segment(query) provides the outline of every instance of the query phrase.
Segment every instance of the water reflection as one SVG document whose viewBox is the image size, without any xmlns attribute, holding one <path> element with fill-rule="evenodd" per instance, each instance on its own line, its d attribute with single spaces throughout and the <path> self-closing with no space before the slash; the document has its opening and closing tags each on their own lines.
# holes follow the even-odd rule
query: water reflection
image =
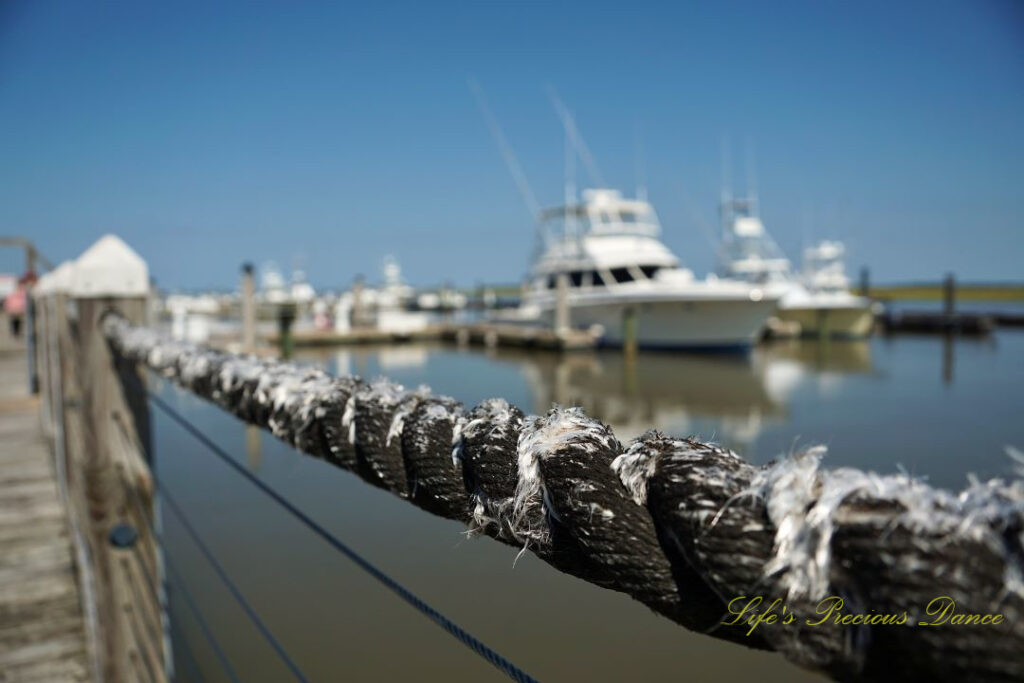
<svg viewBox="0 0 1024 683">
<path fill-rule="evenodd" d="M 612 425 L 624 442 L 653 427 L 673 436 L 694 435 L 723 444 L 758 464 L 813 443 L 829 446 L 828 466 L 852 466 L 889 473 L 902 466 L 950 487 L 960 487 L 967 472 L 1005 475 L 1003 444 L 1024 442 L 1017 419 L 1006 416 L 1019 403 L 1024 334 L 1001 333 L 988 340 L 907 335 L 859 341 L 782 341 L 761 346 L 747 358 L 642 352 L 631 365 L 616 351 L 598 351 L 558 354 L 507 349 L 458 348 L 439 344 L 307 350 L 303 357 L 339 374 L 356 373 L 368 380 L 383 375 L 412 388 L 424 384 L 472 406 L 490 397 L 502 397 L 532 413 L 544 413 L 554 404 L 582 406 L 588 413 Z M 977 451 L 980 444 L 983 453 L 966 460 L 957 454 Z"/>
<path fill-rule="evenodd" d="M 245 444 L 248 468 L 255 473 L 259 473 L 262 465 L 262 436 L 260 428 L 253 425 L 245 425 Z"/>
<path fill-rule="evenodd" d="M 791 393 L 802 384 L 813 382 L 824 391 L 836 391 L 847 375 L 872 373 L 870 346 L 864 342 L 813 344 L 794 342 L 763 347 L 749 358 L 663 354 L 647 354 L 638 362 L 629 362 L 621 353 L 533 354 L 500 352 L 493 354 L 494 361 L 518 363 L 531 390 L 533 412 L 543 412 L 553 404 L 582 406 L 588 413 L 611 425 L 621 440 L 630 439 L 653 427 L 673 435 L 700 434 L 742 452 L 747 450 L 765 426 L 785 421 Z"/>
<path fill-rule="evenodd" d="M 582 406 L 589 414 L 610 424 L 620 439 L 631 439 L 652 426 L 673 435 L 705 432 L 710 418 L 715 424 L 716 438 L 725 442 L 745 443 L 757 433 L 762 420 L 777 418 L 785 407 L 771 397 L 753 365 L 745 359 L 653 355 L 638 363 L 628 363 L 620 353 L 526 357 L 519 360 L 533 395 L 533 410 L 541 413 L 553 404 Z"/>
<path fill-rule="evenodd" d="M 815 342 L 796 340 L 782 340 L 758 348 L 751 357 L 765 381 L 767 391 L 779 402 L 789 402 L 797 388 L 804 384 L 813 383 L 818 391 L 825 395 L 836 395 L 847 378 L 857 375 L 869 375 L 878 373 L 872 365 L 871 346 L 867 341 L 840 341 L 826 340 Z"/>
<path fill-rule="evenodd" d="M 402 345 L 382 348 L 378 355 L 378 362 L 382 371 L 387 372 L 401 369 L 423 367 L 428 362 L 429 354 L 427 347 L 416 345 Z"/>
<path fill-rule="evenodd" d="M 302 358 L 337 373 L 358 373 L 368 380 L 383 374 L 411 388 L 424 383 L 469 405 L 500 395 L 529 412 L 544 412 L 552 403 L 575 404 L 610 423 L 623 441 L 653 426 L 678 437 L 693 433 L 722 442 L 759 464 L 801 445 L 824 443 L 830 448 L 825 465 L 889 473 L 903 469 L 943 488 L 961 489 L 970 471 L 982 479 L 1011 473 L 1004 445 L 1024 445 L 1024 424 L 1019 417 L 1024 392 L 1024 334 L 1001 333 L 987 341 L 954 338 L 946 351 L 936 336 L 879 337 L 866 342 L 784 342 L 758 348 L 748 359 L 640 353 L 631 366 L 616 352 L 558 354 L 431 345 L 302 350 Z M 646 679 L 795 680 L 804 675 L 779 658 L 686 632 L 622 596 L 561 575 L 529 555 L 486 540 L 464 541 L 461 526 L 435 518 L 315 458 L 297 458 L 291 448 L 266 434 L 254 441 L 233 416 L 184 392 L 164 387 L 167 399 L 205 433 L 239 458 L 248 444 L 250 461 L 265 481 L 425 597 L 544 680 L 620 681 L 635 678 L 639 660 Z M 318 538 L 296 531 L 292 521 L 226 467 L 211 467 L 208 455 L 186 431 L 158 416 L 154 430 L 160 475 L 204 525 L 203 533 L 258 599 L 261 611 L 314 678 L 483 680 L 492 670 L 453 646 L 447 635 L 409 612 L 356 567 L 333 556 Z M 172 523 L 167 530 L 168 546 L 222 631 L 234 637 L 226 645 L 244 680 L 278 680 L 288 675 L 220 583 L 195 554 L 189 540 Z M 956 350 L 956 382 L 943 383 L 943 355 Z M 204 674 L 216 675 L 218 664 L 211 652 L 200 650 Z M 204 642 L 194 623 L 186 622 L 190 643 Z M 396 643 L 406 656 L 396 658 L 381 642 Z M 630 640 L 630 658 L 620 656 L 624 633 Z M 184 614 L 187 607 L 177 602 L 171 613 Z"/>
</svg>

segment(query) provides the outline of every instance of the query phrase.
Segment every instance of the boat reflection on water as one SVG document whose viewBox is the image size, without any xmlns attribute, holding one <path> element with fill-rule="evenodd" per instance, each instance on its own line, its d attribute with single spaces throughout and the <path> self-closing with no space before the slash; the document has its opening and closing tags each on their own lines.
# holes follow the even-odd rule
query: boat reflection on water
<svg viewBox="0 0 1024 683">
<path fill-rule="evenodd" d="M 839 340 L 782 340 L 759 346 L 749 356 L 685 354 L 642 352 L 631 362 L 619 351 L 581 351 L 561 354 L 508 348 L 483 350 L 431 344 L 348 347 L 327 351 L 309 350 L 303 356 L 320 363 L 336 374 L 357 374 L 368 379 L 384 376 L 410 387 L 426 384 L 470 405 L 489 397 L 501 396 L 520 406 L 526 413 L 543 414 L 553 405 L 580 406 L 590 415 L 609 424 L 623 443 L 653 428 L 673 436 L 700 436 L 752 458 L 758 437 L 765 429 L 791 427 L 790 406 L 837 396 L 843 384 L 855 376 L 878 375 L 872 363 L 870 342 Z"/>
<path fill-rule="evenodd" d="M 674 436 L 698 435 L 715 441 L 742 454 L 747 452 L 764 427 L 786 422 L 790 397 L 799 387 L 813 383 L 826 393 L 837 389 L 847 375 L 873 373 L 868 342 L 809 343 L 801 340 L 761 346 L 750 358 L 664 354 L 643 354 L 634 362 L 627 361 L 621 353 L 533 354 L 502 351 L 493 354 L 494 361 L 520 364 L 532 394 L 532 412 L 544 412 L 553 404 L 584 407 L 587 413 L 609 424 L 624 443 L 652 427 Z"/>
<path fill-rule="evenodd" d="M 832 395 L 838 391 L 845 378 L 852 375 L 869 375 L 877 372 L 872 364 L 870 344 L 866 341 L 856 341 L 848 340 L 832 341 L 826 339 L 821 341 L 781 340 L 766 344 L 758 348 L 752 355 L 751 361 L 763 378 L 767 390 L 777 401 L 787 403 L 798 386 L 814 383 L 821 395 Z"/>
</svg>

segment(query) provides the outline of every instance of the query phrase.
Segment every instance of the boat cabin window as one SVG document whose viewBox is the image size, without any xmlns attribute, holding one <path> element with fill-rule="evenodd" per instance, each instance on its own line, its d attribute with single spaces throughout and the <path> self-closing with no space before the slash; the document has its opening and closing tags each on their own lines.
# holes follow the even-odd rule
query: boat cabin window
<svg viewBox="0 0 1024 683">
<path fill-rule="evenodd" d="M 655 275 L 662 268 L 659 266 L 648 265 L 646 266 L 640 266 L 639 269 L 647 279 L 654 279 Z"/>
<path fill-rule="evenodd" d="M 600 272 L 596 270 L 588 271 L 571 271 L 568 273 L 569 279 L 569 286 L 577 288 L 584 287 L 604 287 L 606 283 Z M 539 281 L 539 286 L 549 289 L 557 289 L 557 275 L 552 274 Z M 631 281 L 633 278 L 629 272 L 624 269 L 615 269 L 613 273 L 620 270 L 625 272 L 625 280 L 621 279 L 617 279 L 618 282 Z"/>
<path fill-rule="evenodd" d="M 637 214 L 632 211 L 623 210 L 620 213 L 621 222 L 629 224 L 630 223 L 636 223 L 638 220 Z"/>
<path fill-rule="evenodd" d="M 634 278 L 627 268 L 613 268 L 610 272 L 617 283 L 624 283 L 633 281 Z"/>
</svg>

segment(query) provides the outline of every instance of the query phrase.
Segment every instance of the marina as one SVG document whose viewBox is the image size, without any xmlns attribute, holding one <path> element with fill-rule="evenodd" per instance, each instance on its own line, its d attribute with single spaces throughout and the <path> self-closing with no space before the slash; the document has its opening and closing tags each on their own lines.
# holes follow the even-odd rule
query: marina
<svg viewBox="0 0 1024 683">
<path fill-rule="evenodd" d="M 851 4 L 791 0 L 723 3 L 288 3 L 104 3 L 96 7 L 40 0 L 0 5 L 3 92 L 0 125 L 0 683 L 559 682 L 715 681 L 929 683 L 1024 681 L 1024 290 L 1019 180 L 1024 177 L 1024 15 L 1004 0 Z"/>
<path fill-rule="evenodd" d="M 462 421 L 463 439 L 477 439 L 469 425 L 507 413 L 490 411 L 496 394 L 529 412 L 592 419 L 627 444 L 666 438 L 710 439 L 757 467 L 780 467 L 779 454 L 826 453 L 830 466 L 854 471 L 928 473 L 928 485 L 951 489 L 1011 473 L 1020 433 L 1014 405 L 1022 383 L 1002 369 L 1024 357 L 1024 337 L 1009 329 L 980 340 L 967 336 L 878 336 L 871 340 L 799 339 L 763 341 L 749 354 L 685 354 L 609 348 L 547 349 L 431 338 L 295 347 L 291 363 L 280 363 L 269 346 L 261 359 L 174 339 L 173 330 L 138 327 L 146 317 L 145 264 L 122 240 L 106 236 L 79 258 L 40 280 L 36 289 L 41 329 L 34 352 L 49 419 L 56 414 L 52 389 L 68 378 L 81 394 L 63 420 L 74 431 L 105 402 L 114 401 L 113 424 L 95 430 L 96 440 L 73 446 L 66 474 L 104 514 L 127 515 L 131 535 L 121 541 L 123 522 L 98 546 L 87 525 L 84 540 L 112 563 L 97 587 L 104 593 L 145 596 L 144 577 L 169 570 L 166 601 L 140 603 L 143 622 L 178 614 L 168 640 L 146 633 L 132 615 L 118 613 L 96 645 L 105 670 L 151 671 L 158 678 L 163 657 L 174 670 L 215 670 L 228 661 L 234 676 L 254 678 L 301 669 L 303 677 L 327 678 L 338 671 L 337 650 L 309 634 L 346 635 L 345 669 L 360 678 L 384 670 L 396 678 L 444 670 L 452 680 L 477 680 L 484 664 L 432 643 L 443 635 L 380 606 L 389 590 L 419 594 L 411 604 L 442 601 L 449 612 L 543 678 L 579 675 L 610 682 L 629 675 L 612 647 L 622 626 L 641 636 L 650 672 L 676 670 L 660 655 L 670 637 L 674 660 L 681 648 L 706 653 L 709 646 L 701 634 L 680 635 L 658 616 L 586 583 L 566 584 L 558 571 L 575 571 L 540 552 L 541 561 L 523 560 L 520 536 L 498 543 L 464 538 L 456 526 L 409 510 L 408 499 L 440 516 L 463 516 L 415 492 L 425 479 L 403 493 L 405 478 L 383 462 L 360 464 L 399 429 L 360 411 L 382 409 L 405 415 L 404 435 L 433 413 L 396 410 L 403 402 L 435 401 L 436 409 L 485 411 Z M 344 570 L 313 535 L 293 534 L 295 520 L 254 500 L 253 481 L 322 536 L 358 545 L 357 565 Z M 755 666 L 766 680 L 814 680 L 814 676 L 764 652 L 721 652 L 739 672 Z M 176 520 L 152 547 L 144 502 L 153 486 Z M 74 301 L 82 349 L 69 348 L 71 363 L 54 362 L 61 344 L 72 343 L 58 325 L 70 294 Z M 114 469 L 124 494 L 94 499 L 99 471 L 77 471 L 82 457 Z M 403 663 L 379 658 L 386 653 L 369 645 L 384 634 L 416 643 Z M 357 593 L 337 590 L 338 581 L 360 586 L 365 554 L 389 568 Z M 272 649 L 252 651 L 243 635 L 256 621 Z M 922 421 L 913 411 L 942 417 L 931 430 L 898 429 L 892 416 L 911 426 Z M 500 599 L 485 582 L 472 589 L 476 577 L 494 572 L 504 577 Z M 130 368 L 140 361 L 149 365 L 145 402 Z M 110 367 L 119 379 L 77 379 L 89 367 Z M 112 365 L 81 366 L 76 356 L 109 353 Z M 450 452 L 455 428 L 444 419 L 449 433 L 441 440 L 442 461 L 453 463 Z M 568 610 L 574 623 L 617 624 L 561 632 Z M 541 645 L 558 634 L 563 646 L 553 660 Z M 378 488 L 400 491 L 392 498 L 336 468 L 351 469 Z M 139 570 L 120 554 L 139 543 Z M 347 605 L 342 612 L 323 609 L 325 595 Z M 986 421 L 957 421 L 982 405 Z M 452 396 L 433 399 L 428 386 L 441 387 Z M 146 464 L 139 459 L 149 453 L 173 453 Z M 466 586 L 457 600 L 449 592 L 453 581 Z M 402 435 L 402 453 L 419 448 Z M 717 671 L 729 671 L 715 658 L 705 661 Z M 501 540 L 503 532 L 487 526 L 482 531 Z M 345 449 L 353 448 L 359 462 L 346 460 Z M 224 462 L 211 471 L 212 455 Z M 258 607 L 240 596 L 258 596 Z"/>
</svg>

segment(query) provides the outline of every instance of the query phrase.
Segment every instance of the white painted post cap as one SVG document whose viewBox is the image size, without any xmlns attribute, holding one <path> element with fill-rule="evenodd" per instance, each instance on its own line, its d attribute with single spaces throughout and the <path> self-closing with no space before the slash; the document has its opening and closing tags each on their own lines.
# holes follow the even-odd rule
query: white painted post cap
<svg viewBox="0 0 1024 683">
<path fill-rule="evenodd" d="M 68 292 L 76 298 L 146 296 L 149 292 L 149 277 L 147 264 L 139 255 L 117 236 L 109 234 L 101 238 L 77 258 L 69 274 Z"/>
<path fill-rule="evenodd" d="M 64 261 L 48 274 L 49 280 L 48 291 L 51 293 L 67 293 L 70 288 L 75 267 L 74 261 Z"/>
<path fill-rule="evenodd" d="M 52 270 L 40 277 L 32 289 L 33 295 L 38 298 L 54 294 L 68 293 L 74 268 L 74 262 L 70 261 L 64 261 Z"/>
<path fill-rule="evenodd" d="M 53 274 L 51 272 L 45 274 L 38 278 L 31 290 L 32 296 L 37 299 L 43 297 L 50 291 Z"/>
</svg>

